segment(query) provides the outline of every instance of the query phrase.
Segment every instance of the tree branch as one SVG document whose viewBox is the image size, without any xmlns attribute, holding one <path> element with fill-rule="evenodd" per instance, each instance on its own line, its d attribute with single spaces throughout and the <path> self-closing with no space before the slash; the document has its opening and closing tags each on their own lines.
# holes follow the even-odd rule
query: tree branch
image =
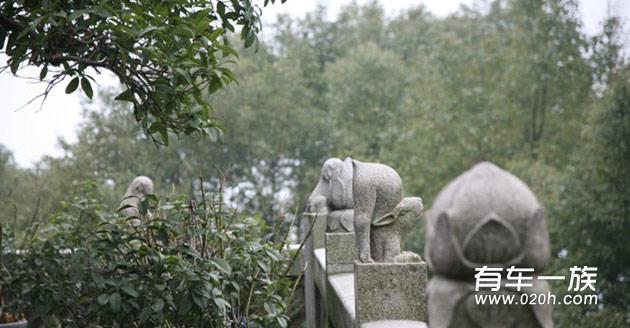
<svg viewBox="0 0 630 328">
<path fill-rule="evenodd" d="M 95 61 L 83 58 L 77 56 L 65 55 L 56 55 L 56 54 L 51 56 L 50 60 L 51 62 L 62 61 L 72 61 L 90 66 L 100 67 L 107 68 L 113 71 L 113 67 L 107 62 L 99 61 Z"/>
<path fill-rule="evenodd" d="M 25 28 L 23 25 L 16 21 L 6 16 L 2 15 L 0 15 L 0 25 L 4 27 L 5 29 L 10 30 L 16 32 L 20 32 Z"/>
</svg>

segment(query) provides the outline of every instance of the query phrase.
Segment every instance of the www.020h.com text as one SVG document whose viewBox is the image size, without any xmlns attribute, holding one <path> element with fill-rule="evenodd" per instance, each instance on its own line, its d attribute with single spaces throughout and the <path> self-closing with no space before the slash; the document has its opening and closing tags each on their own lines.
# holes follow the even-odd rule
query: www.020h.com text
<svg viewBox="0 0 630 328">
<path fill-rule="evenodd" d="M 547 293 L 533 293 L 529 294 L 525 293 L 519 295 L 515 294 L 478 294 L 474 295 L 476 304 L 483 305 L 505 304 L 508 305 L 540 305 L 549 304 L 553 305 L 557 304 L 562 305 L 585 305 L 598 304 L 598 296 L 594 294 L 581 295 L 583 294 L 566 295 L 560 298 L 550 292 Z"/>
</svg>

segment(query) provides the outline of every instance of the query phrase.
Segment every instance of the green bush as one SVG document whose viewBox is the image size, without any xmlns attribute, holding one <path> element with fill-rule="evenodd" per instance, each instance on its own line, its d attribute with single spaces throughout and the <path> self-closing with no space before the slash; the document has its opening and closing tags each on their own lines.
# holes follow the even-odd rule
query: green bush
<svg viewBox="0 0 630 328">
<path fill-rule="evenodd" d="M 68 203 L 46 231 L 28 234 L 25 243 L 16 246 L 11 235 L 4 229 L 2 241 L 3 257 L 0 278 L 1 295 L 4 299 L 4 312 L 25 313 L 33 325 L 73 327 L 287 327 L 288 317 L 284 314 L 295 284 L 286 276 L 292 257 L 283 250 L 285 244 L 264 239 L 256 220 L 239 218 L 234 212 L 227 210 L 218 196 L 204 196 L 201 202 L 179 200 L 162 203 L 156 196 L 148 196 L 140 205 L 141 218 L 129 218 L 108 214 L 99 206 L 99 202 L 88 192 Z"/>
</svg>

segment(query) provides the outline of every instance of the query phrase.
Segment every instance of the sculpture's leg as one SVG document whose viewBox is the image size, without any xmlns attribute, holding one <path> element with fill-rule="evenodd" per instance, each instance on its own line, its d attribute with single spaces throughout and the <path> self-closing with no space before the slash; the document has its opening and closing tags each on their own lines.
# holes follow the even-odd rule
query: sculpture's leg
<svg viewBox="0 0 630 328">
<path fill-rule="evenodd" d="M 370 237 L 371 255 L 373 260 L 377 262 L 382 262 L 385 255 L 383 254 L 384 247 L 383 242 L 385 241 L 381 237 L 379 231 L 381 229 L 372 227 L 371 226 Z"/>
<path fill-rule="evenodd" d="M 374 209 L 376 198 L 375 190 L 354 190 L 358 193 L 363 192 L 370 194 L 368 197 L 362 197 L 363 202 L 355 204 L 354 223 L 357 243 L 358 257 L 361 262 L 373 262 L 371 257 L 370 232 L 372 214 Z"/>
<path fill-rule="evenodd" d="M 398 223 L 394 223 L 394 224 L 377 228 L 373 227 L 371 232 L 372 244 L 372 256 L 374 261 L 379 262 L 394 262 L 395 257 L 402 252 Z"/>
<path fill-rule="evenodd" d="M 384 242 L 383 249 L 383 257 L 382 261 L 387 262 L 394 262 L 394 258 L 402 252 L 400 239 L 400 235 L 397 233 L 390 233 L 392 234 L 387 233 L 382 237 L 386 238 Z M 388 230 L 393 230 L 397 227 L 387 227 Z"/>
</svg>

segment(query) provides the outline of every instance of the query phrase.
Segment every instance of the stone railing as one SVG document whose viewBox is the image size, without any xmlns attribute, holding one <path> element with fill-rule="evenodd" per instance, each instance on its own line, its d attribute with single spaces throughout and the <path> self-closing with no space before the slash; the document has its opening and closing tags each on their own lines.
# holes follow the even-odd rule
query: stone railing
<svg viewBox="0 0 630 328">
<path fill-rule="evenodd" d="M 342 232 L 326 233 L 326 217 L 315 213 L 306 213 L 302 221 L 302 236 L 307 237 L 303 251 L 303 259 L 306 265 L 304 279 L 305 300 L 307 327 L 312 328 L 334 327 L 339 328 L 400 327 L 419 328 L 426 327 L 426 293 L 427 271 L 425 262 L 395 263 L 362 263 L 357 260 L 357 251 L 354 232 Z"/>
<path fill-rule="evenodd" d="M 551 304 L 478 304 L 475 296 L 482 294 L 497 296 L 519 296 L 523 294 L 546 294 L 550 292 L 547 282 L 539 278 L 550 256 L 548 233 L 543 207 L 528 187 L 517 177 L 491 163 L 482 162 L 460 175 L 439 193 L 425 219 L 425 263 L 417 254 L 401 251 L 405 236 L 423 212 L 422 199 L 415 197 L 402 197 L 400 177 L 392 169 L 379 164 L 358 162 L 349 158 L 343 160 L 332 158 L 323 164 L 320 180 L 309 198 L 309 213 L 303 215 L 301 231 L 305 243 L 302 259 L 306 267 L 304 284 L 307 328 L 427 327 L 436 328 L 474 328 L 481 327 L 510 328 L 525 327 L 552 328 Z M 497 271 L 500 288 L 480 290 L 474 279 L 486 269 Z M 513 279 L 508 270 L 528 272 L 531 283 L 523 286 L 505 283 L 505 279 Z M 432 270 L 432 279 L 427 283 L 427 267 Z"/>
</svg>

